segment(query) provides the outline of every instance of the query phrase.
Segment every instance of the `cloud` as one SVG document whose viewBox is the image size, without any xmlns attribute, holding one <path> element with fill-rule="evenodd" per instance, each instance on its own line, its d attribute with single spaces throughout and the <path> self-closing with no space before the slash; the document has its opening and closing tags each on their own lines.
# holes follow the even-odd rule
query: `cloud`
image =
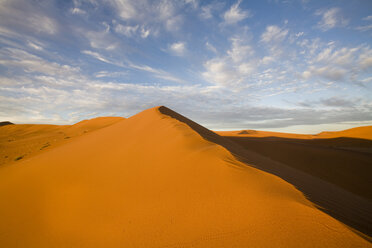
<svg viewBox="0 0 372 248">
<path fill-rule="evenodd" d="M 354 29 L 364 32 L 367 31 L 372 30 L 372 24 L 369 25 L 359 26 Z"/>
<path fill-rule="evenodd" d="M 372 21 L 372 15 L 370 15 L 368 16 L 363 18 L 363 20 L 368 21 Z"/>
<path fill-rule="evenodd" d="M 154 68 L 147 65 L 139 65 L 129 62 L 128 63 L 128 67 L 134 69 L 151 73 L 156 77 L 162 79 L 167 80 L 165 81 L 170 81 L 178 83 L 185 83 L 185 81 L 179 78 L 174 76 L 167 72 L 163 70 Z"/>
<path fill-rule="evenodd" d="M 247 18 L 252 17 L 252 15 L 250 11 L 248 10 L 243 10 L 239 8 L 239 6 L 241 2 L 241 0 L 238 0 L 237 2 L 230 7 L 230 9 L 225 12 L 223 16 L 225 24 L 235 24 Z"/>
<path fill-rule="evenodd" d="M 331 107 L 335 107 L 339 108 L 346 107 L 354 107 L 360 99 L 358 99 L 352 100 L 341 97 L 331 97 L 329 98 L 323 99 L 320 101 L 323 105 Z"/>
<path fill-rule="evenodd" d="M 338 8 L 334 7 L 327 10 L 317 10 L 314 14 L 322 17 L 322 18 L 318 23 L 318 28 L 319 28 L 324 31 L 327 31 L 333 28 L 338 27 L 343 27 L 347 25 L 349 21 L 350 20 L 345 19 L 341 16 L 341 12 L 340 8 Z"/>
<path fill-rule="evenodd" d="M 26 52 L 26 51 L 14 48 L 2 48 L 0 51 L 0 64 L 10 69 L 14 69 L 16 68 L 20 69 L 24 72 L 29 73 L 36 73 L 48 75 L 59 76 L 70 75 L 78 72 L 81 69 L 73 66 L 60 64 L 56 62 L 46 60 L 33 54 Z"/>
<path fill-rule="evenodd" d="M 114 9 L 118 14 L 121 20 L 142 25 L 142 27 L 146 26 L 148 28 L 142 32 L 142 36 L 147 36 L 151 26 L 154 30 L 161 26 L 165 30 L 173 32 L 179 30 L 182 23 L 183 23 L 183 19 L 182 15 L 177 14 L 177 9 L 187 6 L 196 6 L 196 1 L 190 1 L 178 2 L 166 0 L 156 1 L 153 2 L 145 0 L 113 0 L 108 2 Z"/>
<path fill-rule="evenodd" d="M 8 27 L 12 30 L 16 29 L 21 32 L 34 33 L 34 32 L 49 35 L 53 35 L 57 33 L 59 28 L 57 23 L 55 19 L 48 15 L 48 11 L 44 11 L 48 6 L 49 8 L 48 4 L 44 4 L 37 2 L 32 4 L 30 1 L 14 0 L 4 0 L 0 2 L 0 15 L 2 20 L 0 25 L 4 27 Z"/>
<path fill-rule="evenodd" d="M 104 57 L 100 54 L 99 53 L 88 50 L 85 50 L 81 51 L 81 53 L 91 56 L 96 59 L 109 64 L 114 64 L 114 63 Z"/>
<path fill-rule="evenodd" d="M 234 63 L 239 63 L 248 58 L 252 57 L 254 53 L 254 49 L 249 45 L 244 43 L 244 40 L 239 38 L 231 38 L 232 44 L 231 50 L 227 51 L 228 56 L 231 58 Z"/>
<path fill-rule="evenodd" d="M 213 8 L 213 5 L 209 4 L 211 5 L 206 5 L 201 7 L 201 11 L 200 16 L 204 19 L 211 19 L 213 16 L 212 12 Z"/>
<path fill-rule="evenodd" d="M 359 66 L 360 64 L 361 69 L 366 70 L 367 70 L 372 68 L 372 49 L 368 48 L 370 47 L 365 47 L 361 50 L 364 51 L 359 55 L 358 62 Z"/>
<path fill-rule="evenodd" d="M 39 51 L 43 50 L 43 47 L 39 41 L 37 45 L 35 42 L 28 41 L 27 44 L 28 46 L 34 49 Z"/>
<path fill-rule="evenodd" d="M 76 7 L 74 8 L 73 8 L 69 11 L 73 14 L 77 14 L 84 15 L 88 13 L 86 11 Z"/>
<path fill-rule="evenodd" d="M 175 55 L 177 56 L 181 56 L 185 55 L 186 49 L 186 43 L 184 42 L 178 42 L 171 44 L 169 47 L 170 52 Z"/>
<path fill-rule="evenodd" d="M 241 87 L 246 84 L 248 79 L 251 75 L 256 70 L 257 66 L 256 59 L 254 56 L 254 50 L 246 41 L 246 40 L 240 37 L 235 37 L 231 39 L 231 46 L 229 50 L 227 50 L 225 55 L 221 57 L 217 57 L 209 60 L 204 63 L 205 70 L 202 74 L 203 78 L 209 82 L 220 86 L 227 87 L 237 88 Z"/>
<path fill-rule="evenodd" d="M 222 2 L 212 2 L 212 3 L 205 5 L 201 6 L 200 9 L 199 16 L 203 19 L 211 19 L 213 18 L 215 14 L 219 13 L 221 11 L 225 4 Z"/>
<path fill-rule="evenodd" d="M 314 77 L 318 77 L 337 82 L 344 82 L 349 81 L 354 83 L 365 82 L 362 80 L 366 77 L 365 72 L 369 71 L 372 67 L 372 50 L 370 47 L 361 45 L 356 47 L 344 47 L 336 49 L 333 43 L 329 43 L 329 44 L 307 60 L 308 67 L 302 74 L 302 78 L 308 80 Z"/>
<path fill-rule="evenodd" d="M 281 42 L 285 39 L 288 33 L 288 29 L 282 29 L 279 27 L 275 25 L 270 25 L 272 26 L 267 26 L 265 32 L 261 35 L 261 39 L 262 41 L 267 43 L 272 42 L 276 43 Z"/>
<path fill-rule="evenodd" d="M 126 71 L 100 71 L 96 73 L 95 72 L 95 77 L 98 78 L 114 78 L 118 77 L 127 76 L 128 74 L 128 72 Z"/>
<path fill-rule="evenodd" d="M 119 33 L 124 35 L 128 37 L 130 37 L 134 35 L 137 31 L 139 29 L 139 25 L 132 26 L 128 25 L 117 24 L 114 29 L 116 33 Z"/>
<path fill-rule="evenodd" d="M 224 60 L 212 59 L 214 60 L 208 60 L 204 65 L 206 71 L 202 73 L 202 76 L 208 81 L 214 84 L 220 85 L 223 86 L 229 86 L 233 87 L 240 82 L 240 80 L 237 76 L 236 69 L 233 69 L 235 68 L 229 66 Z"/>
<path fill-rule="evenodd" d="M 329 80 L 335 81 L 339 81 L 344 80 L 345 76 L 347 75 L 347 71 L 343 69 L 336 68 L 331 66 L 326 66 L 322 67 L 311 67 L 306 71 L 303 72 L 303 78 L 308 79 L 315 75 L 323 77 Z"/>
<path fill-rule="evenodd" d="M 141 65 L 133 63 L 130 61 L 126 59 L 122 59 L 118 61 L 119 60 L 110 59 L 97 52 L 95 52 L 87 50 L 84 50 L 80 52 L 87 55 L 88 55 L 100 61 L 123 68 L 128 69 L 132 69 L 136 70 L 143 71 L 153 74 L 156 78 L 165 79 L 163 80 L 179 83 L 185 83 L 185 81 L 163 70 L 154 68 L 150 66 L 146 65 Z"/>
<path fill-rule="evenodd" d="M 118 39 L 111 34 L 110 30 L 110 26 L 106 23 L 102 23 L 99 28 L 102 29 L 97 31 L 95 30 L 90 30 L 79 28 L 76 29 L 76 32 L 81 33 L 83 37 L 85 37 L 89 43 L 90 47 L 95 49 L 114 50 L 117 48 L 119 43 L 120 43 Z"/>
<path fill-rule="evenodd" d="M 206 48 L 214 53 L 217 53 L 217 49 L 211 44 L 208 42 L 205 43 Z"/>
</svg>

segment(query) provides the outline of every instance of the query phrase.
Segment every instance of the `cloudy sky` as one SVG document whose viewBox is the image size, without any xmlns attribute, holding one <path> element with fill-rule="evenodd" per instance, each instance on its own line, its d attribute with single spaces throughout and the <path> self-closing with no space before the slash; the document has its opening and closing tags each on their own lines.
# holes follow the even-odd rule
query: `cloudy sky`
<svg viewBox="0 0 372 248">
<path fill-rule="evenodd" d="M 348 1 L 276 0 L 248 1 L 160 0 L 156 1 L 138 0 L 74 0 L 70 1 L 44 0 L 0 0 L 0 120 L 8 120 L 17 123 L 45 123 L 66 124 L 98 116 L 129 116 L 153 106 L 165 105 L 207 127 L 215 130 L 238 129 L 255 129 L 310 133 L 315 133 L 322 130 L 338 130 L 361 125 L 372 125 L 372 1 L 362 0 Z"/>
</svg>

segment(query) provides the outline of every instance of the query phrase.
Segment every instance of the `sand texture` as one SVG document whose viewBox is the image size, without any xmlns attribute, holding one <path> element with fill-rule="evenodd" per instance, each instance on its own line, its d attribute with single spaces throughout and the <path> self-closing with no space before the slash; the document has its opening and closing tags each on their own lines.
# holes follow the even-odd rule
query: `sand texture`
<svg viewBox="0 0 372 248">
<path fill-rule="evenodd" d="M 317 208 L 298 190 L 292 185 L 278 177 L 241 162 L 231 152 L 243 149 L 232 141 L 216 134 L 164 107 L 157 107 L 99 129 L 75 137 L 69 141 L 15 162 L 7 163 L 0 167 L 0 247 L 14 248 L 73 247 L 85 248 L 100 247 L 229 247 L 372 247 L 370 243 L 352 231 L 345 225 Z M 262 155 L 252 151 L 252 158 L 257 162 L 268 163 Z"/>
</svg>

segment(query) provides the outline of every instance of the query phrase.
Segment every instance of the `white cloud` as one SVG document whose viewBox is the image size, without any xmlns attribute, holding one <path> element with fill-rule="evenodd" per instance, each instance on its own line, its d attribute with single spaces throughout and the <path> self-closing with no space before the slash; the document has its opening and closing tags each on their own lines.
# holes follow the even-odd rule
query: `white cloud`
<svg viewBox="0 0 372 248">
<path fill-rule="evenodd" d="M 299 32 L 294 35 L 298 38 L 304 35 L 304 32 Z"/>
<path fill-rule="evenodd" d="M 279 27 L 275 25 L 270 25 L 272 26 L 267 26 L 265 31 L 261 36 L 261 40 L 267 43 L 272 42 L 276 43 L 278 42 L 282 42 L 286 37 L 288 33 L 288 29 L 282 29 Z"/>
<path fill-rule="evenodd" d="M 167 72 L 163 70 L 154 68 L 147 65 L 140 65 L 133 63 L 126 59 L 122 59 L 119 61 L 113 59 L 109 59 L 101 54 L 99 53 L 87 50 L 83 50 L 82 53 L 85 54 L 89 55 L 96 59 L 106 63 L 114 65 L 122 68 L 129 69 L 133 69 L 147 72 L 152 74 L 156 77 L 168 81 L 179 83 L 184 83 L 184 80 L 174 76 Z"/>
<path fill-rule="evenodd" d="M 183 20 L 182 16 L 178 15 L 178 16 L 169 17 L 165 22 L 165 26 L 168 31 L 176 31 L 180 29 L 182 22 L 183 24 Z"/>
<path fill-rule="evenodd" d="M 367 31 L 372 30 L 372 24 L 369 25 L 359 26 L 354 29 L 364 32 Z"/>
<path fill-rule="evenodd" d="M 86 14 L 86 11 L 76 7 L 74 8 L 73 8 L 69 11 L 73 14 L 77 14 L 84 15 Z"/>
<path fill-rule="evenodd" d="M 139 17 L 137 8 L 136 7 L 134 1 L 128 0 L 113 0 L 112 3 L 115 7 L 117 10 L 120 17 L 125 20 L 137 18 Z M 137 2 L 145 3 L 145 1 L 139 1 Z"/>
<path fill-rule="evenodd" d="M 202 74 L 203 78 L 207 81 L 218 86 L 229 87 L 232 89 L 236 89 L 244 87 L 248 87 L 248 82 L 252 75 L 256 71 L 257 67 L 257 62 L 254 56 L 254 51 L 250 45 L 246 43 L 245 39 L 235 37 L 231 39 L 231 48 L 226 52 L 225 56 L 219 57 L 214 58 L 209 60 L 204 63 L 205 70 Z"/>
<path fill-rule="evenodd" d="M 97 31 L 90 30 L 86 30 L 79 28 L 78 27 L 76 31 L 80 33 L 86 38 L 89 43 L 90 47 L 94 48 L 94 49 L 115 50 L 119 44 L 119 40 L 111 34 L 109 25 L 105 23 L 100 24 L 104 27 L 104 29 Z"/>
<path fill-rule="evenodd" d="M 350 47 L 344 47 L 336 49 L 334 43 L 330 43 L 307 61 L 309 66 L 302 74 L 302 78 L 307 80 L 313 77 L 320 77 L 337 82 L 344 81 L 348 81 L 356 83 L 360 82 L 363 83 L 365 76 L 364 72 L 372 68 L 372 49 L 366 46 Z"/>
<path fill-rule="evenodd" d="M 126 71 L 113 71 L 115 72 L 109 71 L 100 71 L 96 73 L 95 72 L 95 77 L 98 78 L 109 78 L 118 77 L 127 76 L 128 74 L 128 72 Z"/>
<path fill-rule="evenodd" d="M 249 45 L 248 44 L 244 44 L 244 40 L 237 38 L 232 38 L 232 45 L 231 49 L 227 52 L 228 56 L 231 58 L 234 63 L 239 63 L 252 57 L 254 53 L 254 49 Z"/>
<path fill-rule="evenodd" d="M 39 44 L 33 43 L 35 42 L 28 41 L 27 44 L 28 46 L 36 50 L 40 50 L 39 51 L 43 50 L 43 47 Z"/>
<path fill-rule="evenodd" d="M 211 44 L 208 42 L 207 41 L 205 45 L 207 49 L 215 53 L 217 53 L 217 49 Z"/>
<path fill-rule="evenodd" d="M 224 86 L 232 86 L 232 87 L 236 86 L 239 82 L 240 81 L 235 70 L 228 65 L 225 60 L 219 60 L 213 59 L 215 60 L 210 60 L 208 61 L 204 64 L 206 71 L 202 74 L 205 79 L 210 82 L 217 85 Z"/>
<path fill-rule="evenodd" d="M 43 6 L 39 3 L 33 3 L 28 1 L 14 0 L 3 0 L 0 4 L 0 14 L 2 21 L 1 25 L 12 29 L 16 28 L 23 31 L 40 33 L 52 35 L 58 33 L 58 25 L 56 20 L 46 14 L 47 12 L 43 10 Z"/>
<path fill-rule="evenodd" d="M 151 34 L 150 29 L 146 29 L 146 28 L 142 26 L 140 32 L 142 38 L 147 38 L 150 34 L 150 32 Z"/>
<path fill-rule="evenodd" d="M 276 59 L 271 56 L 265 56 L 261 59 L 261 63 L 266 65 L 271 63 L 272 62 L 276 61 L 274 60 Z"/>
<path fill-rule="evenodd" d="M 362 50 L 361 54 L 360 54 L 358 59 L 358 63 L 360 66 L 362 70 L 366 70 L 372 68 L 372 49 L 371 49 L 368 47 L 364 47 Z"/>
<path fill-rule="evenodd" d="M 370 15 L 368 16 L 363 18 L 363 20 L 370 21 L 372 21 L 372 15 Z"/>
<path fill-rule="evenodd" d="M 169 47 L 170 52 L 175 55 L 177 56 L 181 56 L 185 55 L 186 49 L 186 43 L 184 42 L 178 42 L 171 44 Z"/>
<path fill-rule="evenodd" d="M 81 53 L 92 56 L 94 58 L 101 61 L 107 63 L 112 64 L 114 63 L 110 61 L 104 57 L 100 54 L 99 53 L 88 50 L 85 50 L 81 51 Z"/>
<path fill-rule="evenodd" d="M 206 5 L 201 7 L 201 11 L 200 16 L 204 19 L 209 19 L 213 17 L 212 13 L 213 7 L 213 5 Z"/>
<path fill-rule="evenodd" d="M 140 25 L 148 27 L 141 33 L 142 37 L 147 37 L 150 29 L 156 29 L 159 27 L 172 32 L 179 30 L 183 21 L 182 15 L 177 15 L 177 9 L 180 8 L 185 7 L 185 5 L 194 5 L 193 1 L 178 2 L 167 0 L 155 1 L 153 2 L 145 0 L 111 0 L 113 1 L 108 1 L 114 8 L 117 13 L 121 19 L 127 22 L 135 23 L 135 25 Z"/>
<path fill-rule="evenodd" d="M 249 10 L 241 10 L 239 7 L 241 0 L 238 0 L 236 3 L 231 6 L 231 8 L 224 13 L 223 17 L 226 24 L 234 24 L 239 22 L 243 20 L 252 16 L 252 15 Z"/>
<path fill-rule="evenodd" d="M 325 78 L 329 80 L 338 81 L 344 80 L 345 76 L 347 75 L 347 71 L 345 69 L 341 69 L 336 67 L 329 66 L 317 67 L 311 66 L 308 70 L 303 73 L 303 77 L 306 79 L 308 79 L 314 75 L 320 76 Z"/>
<path fill-rule="evenodd" d="M 145 39 L 146 38 L 151 34 L 151 32 L 150 28 L 147 28 L 143 25 L 125 25 L 118 23 L 116 22 L 118 21 L 113 21 L 114 25 L 114 28 L 115 32 L 126 36 L 128 37 L 132 37 L 138 35 Z"/>
<path fill-rule="evenodd" d="M 119 33 L 124 35 L 128 37 L 130 37 L 134 35 L 137 31 L 139 27 L 138 25 L 132 26 L 127 25 L 117 24 L 114 29 L 116 33 Z"/>
<path fill-rule="evenodd" d="M 59 76 L 70 75 L 79 72 L 79 68 L 61 64 L 55 62 L 49 61 L 37 56 L 22 50 L 14 48 L 2 48 L 0 51 L 0 64 L 6 67 L 11 68 L 19 68 L 27 73 L 39 73 L 47 75 Z"/>
<path fill-rule="evenodd" d="M 335 7 L 327 10 L 319 10 L 314 14 L 321 16 L 322 18 L 318 23 L 318 27 L 324 31 L 326 31 L 336 27 L 343 27 L 347 25 L 349 21 L 345 19 L 341 16 L 341 12 L 340 8 Z"/>
</svg>

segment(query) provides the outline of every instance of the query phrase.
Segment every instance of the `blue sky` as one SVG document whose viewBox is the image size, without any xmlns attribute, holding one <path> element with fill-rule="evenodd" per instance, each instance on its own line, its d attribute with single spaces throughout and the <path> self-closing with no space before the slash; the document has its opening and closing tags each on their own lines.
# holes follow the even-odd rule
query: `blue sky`
<svg viewBox="0 0 372 248">
<path fill-rule="evenodd" d="M 214 130 L 254 129 L 310 133 L 315 133 L 324 130 L 338 130 L 363 125 L 372 125 L 372 1 L 344 1 L 278 0 L 242 1 L 161 0 L 157 1 L 135 0 L 82 0 L 64 1 L 0 0 L 0 120 L 8 120 L 17 123 L 45 123 L 66 124 L 98 116 L 129 116 L 153 106 L 165 105 L 207 127 Z"/>
</svg>

